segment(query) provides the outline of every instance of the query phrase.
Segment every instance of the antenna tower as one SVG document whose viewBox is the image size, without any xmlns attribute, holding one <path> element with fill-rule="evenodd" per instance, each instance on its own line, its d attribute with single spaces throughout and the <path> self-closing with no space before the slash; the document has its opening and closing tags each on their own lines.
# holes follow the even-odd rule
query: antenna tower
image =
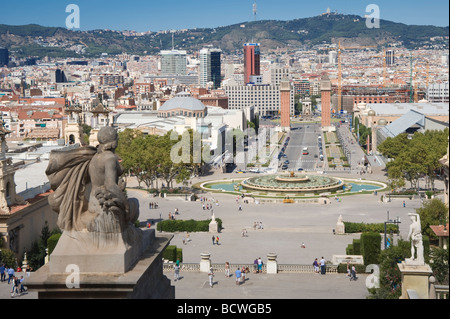
<svg viewBox="0 0 450 319">
<path fill-rule="evenodd" d="M 256 21 L 257 9 L 257 7 L 256 0 L 255 0 L 253 5 L 253 9 L 254 21 Z"/>
</svg>

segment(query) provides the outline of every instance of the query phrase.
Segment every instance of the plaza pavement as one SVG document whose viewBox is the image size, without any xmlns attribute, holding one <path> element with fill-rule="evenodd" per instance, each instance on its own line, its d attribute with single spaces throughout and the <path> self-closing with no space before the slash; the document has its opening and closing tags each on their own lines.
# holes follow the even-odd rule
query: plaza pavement
<svg viewBox="0 0 450 319">
<path fill-rule="evenodd" d="M 204 196 L 211 201 L 215 217 L 222 219 L 224 228 L 218 235 L 220 245 L 213 245 L 210 232 L 190 233 L 190 242 L 183 244 L 184 233 L 175 233 L 171 244 L 183 248 L 183 263 L 200 263 L 200 254 L 205 251 L 210 253 L 212 263 L 224 263 L 228 260 L 231 264 L 246 263 L 252 264 L 254 259 L 260 257 L 267 263 L 267 253 L 276 253 L 278 264 L 312 264 L 314 258 L 331 260 L 333 255 L 345 254 L 345 248 L 360 234 L 332 235 L 340 214 L 344 221 L 372 223 L 386 222 L 388 210 L 390 219 L 400 216 L 402 222 L 400 226 L 400 237 L 406 238 L 410 224 L 408 214 L 421 206 L 420 200 L 407 200 L 405 209 L 401 199 L 394 199 L 388 203 L 381 202 L 379 194 L 343 196 L 340 203 L 332 199 L 330 204 L 307 203 L 297 204 L 245 204 L 235 196 L 215 193 L 205 193 Z M 226 278 L 223 273 L 216 274 L 214 289 L 209 289 L 207 275 L 199 272 L 181 272 L 181 280 L 174 282 L 172 271 L 164 271 L 176 288 L 176 299 L 361 299 L 365 299 L 368 293 L 365 282 L 366 274 L 359 274 L 360 280 L 350 282 L 344 274 L 328 274 L 324 276 L 313 274 L 249 274 L 245 283 L 238 287 L 234 284 L 234 277 Z M 128 197 L 138 198 L 140 203 L 140 221 L 151 221 L 153 229 L 160 218 L 165 219 L 178 207 L 179 213 L 175 219 L 210 219 L 212 210 L 203 210 L 201 201 L 189 202 L 182 198 L 162 198 L 150 196 L 146 191 L 128 188 Z M 211 175 L 196 179 L 193 183 L 202 180 L 211 180 L 235 177 L 236 173 L 224 174 L 216 172 Z M 0 286 L 0 299 L 11 299 L 9 292 L 11 286 L 4 282 Z M 37 295 L 34 291 L 12 299 L 36 299 Z M 384 177 L 380 174 L 372 174 L 363 178 L 382 181 Z M 254 222 L 262 222 L 264 229 L 253 229 Z M 149 202 L 158 202 L 159 208 L 149 209 Z M 248 237 L 242 237 L 241 232 L 244 227 L 247 231 Z M 348 178 L 359 178 L 359 175 L 344 174 Z M 136 186 L 135 182 L 128 180 L 128 186 Z M 238 210 L 239 203 L 243 208 L 242 212 Z M 307 248 L 299 247 L 303 242 Z M 218 200 L 218 205 L 213 204 Z"/>
</svg>

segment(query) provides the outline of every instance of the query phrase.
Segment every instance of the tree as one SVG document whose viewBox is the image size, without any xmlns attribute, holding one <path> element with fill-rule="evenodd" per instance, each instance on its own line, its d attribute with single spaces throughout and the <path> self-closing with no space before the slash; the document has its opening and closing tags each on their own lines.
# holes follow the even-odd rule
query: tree
<svg viewBox="0 0 450 319">
<path fill-rule="evenodd" d="M 421 221 L 422 233 L 430 237 L 430 239 L 437 239 L 433 231 L 431 230 L 430 225 L 436 225 L 448 223 L 447 219 L 448 209 L 447 205 L 438 198 L 433 199 L 424 201 L 421 208 L 416 209 L 416 211 L 419 215 Z"/>
<path fill-rule="evenodd" d="M 441 167 L 439 160 L 446 153 L 448 138 L 448 128 L 442 131 L 426 131 L 425 133 L 417 132 L 410 138 L 407 133 L 400 134 L 393 138 L 388 138 L 379 145 L 378 149 L 383 155 L 392 159 L 386 166 L 391 181 L 399 182 L 403 178 L 409 181 L 412 188 L 418 188 L 420 179 L 425 176 L 427 183 L 427 187 L 433 189 L 436 173 Z"/>
<path fill-rule="evenodd" d="M 431 250 L 430 265 L 433 271 L 433 275 L 436 279 L 436 283 L 442 285 L 449 285 L 449 252 L 448 248 L 444 249 L 445 248 L 435 248 Z"/>
<path fill-rule="evenodd" d="M 407 241 L 399 240 L 396 246 L 392 246 L 389 248 L 382 251 L 379 256 L 380 263 L 379 266 L 379 272 L 380 287 L 369 289 L 370 295 L 369 299 L 398 299 L 401 294 L 401 273 L 397 265 L 406 258 L 410 258 L 410 243 Z"/>
</svg>

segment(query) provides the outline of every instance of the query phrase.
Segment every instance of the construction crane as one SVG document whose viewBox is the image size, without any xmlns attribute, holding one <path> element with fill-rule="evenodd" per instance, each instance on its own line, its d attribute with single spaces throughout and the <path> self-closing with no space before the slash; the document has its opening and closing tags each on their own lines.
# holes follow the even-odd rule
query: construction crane
<svg viewBox="0 0 450 319">
<path fill-rule="evenodd" d="M 342 69 L 341 54 L 343 50 L 358 49 L 376 48 L 376 46 L 367 46 L 349 47 L 345 47 L 341 46 L 341 42 L 339 39 L 337 51 L 338 67 L 338 110 L 342 112 Z M 325 48 L 322 50 L 336 50 L 336 48 Z"/>
<path fill-rule="evenodd" d="M 341 43 L 339 39 L 338 45 L 338 49 L 337 53 L 338 57 L 338 110 L 342 112 L 342 71 L 341 54 L 343 50 L 354 49 L 376 48 L 376 46 L 353 47 L 343 47 L 342 48 Z"/>
<path fill-rule="evenodd" d="M 383 60 L 383 87 L 387 87 L 387 70 L 386 53 L 386 49 L 383 50 L 383 55 L 375 56 L 370 57 L 373 58 L 382 58 Z"/>
</svg>

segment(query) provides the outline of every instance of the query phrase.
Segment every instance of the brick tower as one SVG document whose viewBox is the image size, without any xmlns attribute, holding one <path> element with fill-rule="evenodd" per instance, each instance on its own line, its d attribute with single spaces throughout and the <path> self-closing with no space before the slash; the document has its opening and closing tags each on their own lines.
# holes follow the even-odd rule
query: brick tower
<svg viewBox="0 0 450 319">
<path fill-rule="evenodd" d="M 280 84 L 280 110 L 281 126 L 283 131 L 289 131 L 290 129 L 290 117 L 291 85 L 289 80 L 286 75 L 284 76 Z"/>
<path fill-rule="evenodd" d="M 321 80 L 321 115 L 322 119 L 321 124 L 322 129 L 328 129 L 331 125 L 331 82 L 327 75 L 325 75 Z"/>
</svg>

